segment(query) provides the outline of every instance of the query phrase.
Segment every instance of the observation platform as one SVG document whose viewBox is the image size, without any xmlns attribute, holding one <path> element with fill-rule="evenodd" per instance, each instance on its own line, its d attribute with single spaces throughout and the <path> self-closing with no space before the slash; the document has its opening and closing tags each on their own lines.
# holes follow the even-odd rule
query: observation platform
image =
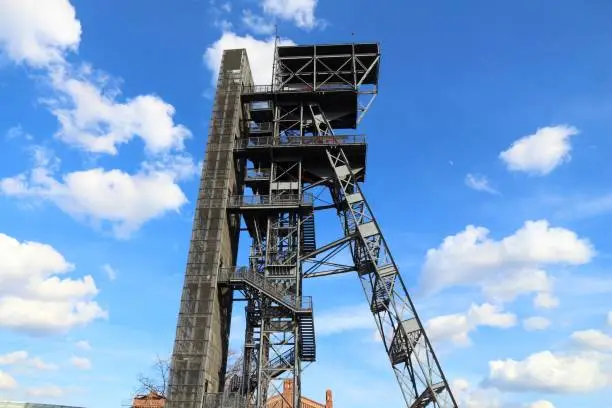
<svg viewBox="0 0 612 408">
<path fill-rule="evenodd" d="M 306 80 L 310 83 L 323 84 L 329 79 L 331 73 L 346 83 L 354 85 L 360 83 L 369 85 L 378 83 L 379 75 L 379 67 L 380 47 L 379 43 L 346 43 L 344 44 L 326 44 L 281 46 L 277 47 L 277 58 L 284 69 L 281 69 L 283 81 L 289 84 L 296 84 Z M 300 74 L 292 76 L 283 72 L 296 73 Z"/>
<path fill-rule="evenodd" d="M 271 109 L 265 105 L 265 101 L 273 101 L 277 107 L 299 103 L 317 103 L 326 114 L 333 128 L 356 129 L 359 115 L 359 96 L 368 94 L 373 97 L 377 92 L 379 77 L 380 48 L 378 43 L 350 43 L 342 44 L 294 46 L 281 46 L 277 47 L 274 85 L 257 85 L 243 86 L 241 93 L 242 103 L 251 104 L 252 119 L 262 121 L 271 118 Z"/>
<path fill-rule="evenodd" d="M 358 92 L 351 85 L 333 84 L 321 86 L 316 91 L 313 86 L 302 83 L 284 87 L 279 89 L 274 89 L 272 85 L 256 85 L 243 87 L 241 98 L 242 102 L 251 104 L 251 114 L 254 119 L 260 121 L 272 120 L 272 111 L 270 105 L 266 102 L 273 100 L 278 107 L 289 106 L 299 103 L 317 103 L 326 114 L 330 116 L 330 124 L 335 128 L 355 129 L 357 125 Z"/>
<path fill-rule="evenodd" d="M 313 211 L 314 205 L 314 196 L 311 194 L 280 194 L 276 195 L 233 195 L 229 197 L 228 210 L 245 214 L 245 213 L 254 212 L 267 214 L 282 211 L 286 211 L 290 209 L 305 213 Z"/>
<path fill-rule="evenodd" d="M 255 161 L 264 167 L 268 167 L 273 157 L 275 161 L 285 158 L 291 158 L 300 157 L 305 167 L 318 166 L 322 163 L 328 164 L 328 159 L 326 151 L 329 147 L 338 146 L 342 148 L 353 168 L 365 168 L 367 147 L 365 135 L 336 135 L 332 136 L 323 136 L 289 137 L 278 139 L 267 136 L 250 137 L 237 140 L 234 150 L 237 157 L 246 158 Z"/>
</svg>

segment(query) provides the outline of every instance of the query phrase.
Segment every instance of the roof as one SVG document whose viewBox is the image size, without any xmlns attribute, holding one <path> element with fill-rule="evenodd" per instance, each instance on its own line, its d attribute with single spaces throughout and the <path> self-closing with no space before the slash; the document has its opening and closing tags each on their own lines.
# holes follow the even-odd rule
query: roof
<svg viewBox="0 0 612 408">
<path fill-rule="evenodd" d="M 27 402 L 5 401 L 0 401 L 0 408 L 82 408 L 84 407 L 79 407 L 63 405 L 48 404 L 36 403 Z"/>
</svg>

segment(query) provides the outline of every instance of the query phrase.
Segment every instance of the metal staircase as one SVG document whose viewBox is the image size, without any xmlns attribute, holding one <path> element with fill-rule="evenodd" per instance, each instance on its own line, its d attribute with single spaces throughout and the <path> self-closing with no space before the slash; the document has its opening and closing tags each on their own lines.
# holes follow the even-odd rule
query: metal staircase
<svg viewBox="0 0 612 408">
<path fill-rule="evenodd" d="M 273 359 L 268 362 L 268 366 L 266 370 L 271 378 L 275 378 L 293 367 L 292 362 L 295 357 L 295 348 L 291 348 L 286 351 L 280 355 L 277 356 Z"/>
<path fill-rule="evenodd" d="M 314 252 L 316 249 L 315 226 L 315 222 L 314 213 L 312 212 L 302 217 L 302 239 L 303 243 L 302 246 L 302 250 L 303 254 L 308 254 Z"/>
<path fill-rule="evenodd" d="M 313 314 L 312 311 L 309 313 L 300 313 L 298 316 L 299 336 L 300 342 L 300 357 L 302 361 L 309 362 L 315 361 L 316 357 L 316 346 L 314 324 Z"/>
<path fill-rule="evenodd" d="M 247 285 L 251 288 L 259 291 L 274 301 L 294 312 L 303 312 L 312 311 L 312 302 L 311 297 L 299 297 L 289 291 L 282 290 L 280 286 L 274 284 L 269 281 L 260 273 L 253 271 L 246 267 L 238 267 L 236 268 L 222 268 L 219 277 L 218 284 L 226 284 L 235 287 L 243 285 Z"/>
</svg>

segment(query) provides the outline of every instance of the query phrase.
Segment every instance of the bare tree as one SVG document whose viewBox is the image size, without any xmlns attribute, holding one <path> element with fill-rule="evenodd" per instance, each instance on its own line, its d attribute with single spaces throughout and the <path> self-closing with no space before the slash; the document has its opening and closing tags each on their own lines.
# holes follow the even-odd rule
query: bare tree
<svg viewBox="0 0 612 408">
<path fill-rule="evenodd" d="M 137 394 L 146 394 L 153 392 L 165 397 L 166 397 L 167 389 L 169 380 L 170 366 L 170 358 L 164 359 L 157 355 L 154 363 L 150 371 L 150 375 L 139 374 L 137 378 L 138 385 Z M 226 379 L 241 373 L 242 369 L 242 356 L 238 353 L 232 350 L 229 350 L 226 374 Z"/>
<path fill-rule="evenodd" d="M 146 394 L 153 392 L 165 397 L 168 385 L 170 366 L 170 358 L 164 359 L 157 355 L 154 363 L 151 369 L 151 375 L 139 374 L 137 379 L 138 383 L 138 387 L 137 394 Z"/>
</svg>

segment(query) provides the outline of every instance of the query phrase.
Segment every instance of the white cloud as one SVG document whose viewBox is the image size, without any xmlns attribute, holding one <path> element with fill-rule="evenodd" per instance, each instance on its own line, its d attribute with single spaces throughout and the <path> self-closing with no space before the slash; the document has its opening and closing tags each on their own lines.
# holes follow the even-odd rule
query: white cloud
<svg viewBox="0 0 612 408">
<path fill-rule="evenodd" d="M 29 353 L 25 351 L 16 351 L 4 355 L 0 355 L 0 365 L 8 365 L 25 366 L 37 369 L 42 371 L 53 370 L 58 368 L 56 365 L 47 363 L 38 357 L 29 357 Z"/>
<path fill-rule="evenodd" d="M 46 371 L 48 370 L 52 370 L 59 369 L 57 365 L 44 362 L 43 360 L 37 357 L 33 357 L 35 358 L 31 358 L 28 362 L 28 365 L 38 370 Z"/>
<path fill-rule="evenodd" d="M 0 390 L 6 390 L 13 389 L 17 388 L 18 385 L 16 380 L 10 375 L 0 370 Z"/>
<path fill-rule="evenodd" d="M 480 326 L 487 326 L 505 329 L 516 325 L 517 319 L 515 315 L 510 313 L 503 313 L 498 306 L 485 303 L 481 305 L 472 304 L 466 313 L 453 314 L 436 317 L 429 320 L 425 325 L 426 332 L 431 340 L 436 341 L 442 341 L 449 340 L 458 346 L 467 346 L 471 344 L 469 333 L 475 330 Z"/>
<path fill-rule="evenodd" d="M 330 335 L 352 330 L 367 329 L 373 329 L 376 327 L 373 315 L 366 306 L 359 305 L 357 306 L 346 306 L 335 309 L 327 310 L 317 313 L 316 322 L 316 329 L 317 335 Z"/>
<path fill-rule="evenodd" d="M 223 50 L 230 49 L 246 49 L 250 66 L 255 84 L 262 85 L 270 84 L 272 80 L 272 71 L 274 56 L 275 39 L 272 37 L 266 40 L 259 40 L 249 35 L 243 36 L 239 36 L 235 33 L 225 31 L 220 38 L 207 49 L 204 55 L 204 59 L 206 66 L 213 72 L 212 81 L 215 85 L 218 76 Z M 286 39 L 280 39 L 280 45 L 296 45 L 293 41 Z"/>
<path fill-rule="evenodd" d="M 65 332 L 75 326 L 82 326 L 96 319 L 106 317 L 107 313 L 93 300 L 98 291 L 92 277 L 88 275 L 79 279 L 61 278 L 57 276 L 71 272 L 75 267 L 66 261 L 62 255 L 49 245 L 35 242 L 21 242 L 7 235 L 0 233 L 0 326 L 22 332 L 39 333 L 48 333 Z"/>
<path fill-rule="evenodd" d="M 545 292 L 539 292 L 534 299 L 534 307 L 541 309 L 552 309 L 557 308 L 560 302 L 558 298 L 549 293 Z"/>
<path fill-rule="evenodd" d="M 91 369 L 91 363 L 89 359 L 82 357 L 73 356 L 70 360 L 71 365 L 72 365 L 77 368 L 83 370 L 87 370 Z"/>
<path fill-rule="evenodd" d="M 191 133 L 186 127 L 174 123 L 175 108 L 155 95 L 140 95 L 122 102 L 117 100 L 121 92 L 117 86 L 112 86 L 110 76 L 103 74 L 96 74 L 90 66 L 83 66 L 78 72 L 67 66 L 60 66 L 50 71 L 51 84 L 56 92 L 55 96 L 45 100 L 51 111 L 57 118 L 61 126 L 55 136 L 67 143 L 78 147 L 88 152 L 116 155 L 118 146 L 126 143 L 138 136 L 144 143 L 148 153 L 157 154 L 175 149 L 182 150 L 185 139 L 191 137 Z"/>
<path fill-rule="evenodd" d="M 112 281 L 116 280 L 117 274 L 117 272 L 108 264 L 106 264 L 102 266 L 103 271 L 106 273 L 109 280 Z"/>
<path fill-rule="evenodd" d="M 543 317 L 537 316 L 533 316 L 523 320 L 523 325 L 526 330 L 529 331 L 544 330 L 549 327 L 551 323 L 549 319 Z"/>
<path fill-rule="evenodd" d="M 58 386 L 54 385 L 45 385 L 38 387 L 31 387 L 26 390 L 27 395 L 34 397 L 57 398 L 61 397 L 65 395 L 65 390 Z"/>
<path fill-rule="evenodd" d="M 6 133 L 5 136 L 6 140 L 21 139 L 23 139 L 29 141 L 33 139 L 32 135 L 31 135 L 24 131 L 24 130 L 21 125 L 11 127 Z"/>
<path fill-rule="evenodd" d="M 481 191 L 486 192 L 493 194 L 499 194 L 499 192 L 491 186 L 489 181 L 486 176 L 482 175 L 468 173 L 465 179 L 465 183 L 468 187 L 473 189 L 477 191 Z"/>
<path fill-rule="evenodd" d="M 612 351 L 612 336 L 604 333 L 598 330 L 590 329 L 591 330 L 577 331 L 573 333 L 570 338 L 582 346 L 595 350 L 602 351 Z"/>
<path fill-rule="evenodd" d="M 315 27 L 317 23 L 315 12 L 318 0 L 263 0 L 262 5 L 264 12 L 271 15 L 279 18 L 283 20 L 293 21 L 298 27 L 305 29 L 311 29 Z"/>
<path fill-rule="evenodd" d="M 38 0 L 0 0 L 0 51 L 5 54 L 12 60 L 18 63 L 24 62 L 36 67 L 41 67 L 49 64 L 63 61 L 65 51 L 73 51 L 78 48 L 81 36 L 81 23 L 77 20 L 75 10 L 69 0 L 46 0 L 42 2 Z"/>
<path fill-rule="evenodd" d="M 501 408 L 502 406 L 499 393 L 491 389 L 473 388 L 467 380 L 460 378 L 452 381 L 450 385 L 459 406 L 463 408 Z"/>
<path fill-rule="evenodd" d="M 525 293 L 549 294 L 549 298 L 541 298 L 537 301 L 543 306 L 552 306 L 553 300 L 550 296 L 552 289 L 552 281 L 545 271 L 541 270 L 542 266 L 560 264 L 579 265 L 587 263 L 595 256 L 595 250 L 587 239 L 579 238 L 575 232 L 564 228 L 553 227 L 545 220 L 527 222 L 513 234 L 498 241 L 489 238 L 489 230 L 483 227 L 468 226 L 465 230 L 455 235 L 446 237 L 439 247 L 428 250 L 420 282 L 426 291 L 435 292 L 454 285 L 479 286 L 488 298 L 498 301 L 511 301 L 519 295 Z"/>
<path fill-rule="evenodd" d="M 164 168 L 164 163 L 160 162 L 145 163 L 141 171 L 132 175 L 116 169 L 107 171 L 101 168 L 97 168 L 64 174 L 61 180 L 54 178 L 51 169 L 36 166 L 29 174 L 23 174 L 10 178 L 0 179 L 0 193 L 10 196 L 27 199 L 41 199 L 51 201 L 65 212 L 76 218 L 94 223 L 107 222 L 112 226 L 113 231 L 117 237 L 126 238 L 148 221 L 161 216 L 170 211 L 178 211 L 188 200 L 176 181 L 194 171 L 188 171 L 184 161 L 174 161 L 165 163 L 168 167 Z"/>
<path fill-rule="evenodd" d="M 548 351 L 544 351 L 528 356 L 525 360 L 517 361 L 512 359 L 489 361 L 489 373 L 485 382 L 502 390 L 525 392 L 534 391 L 554 393 L 590 392 L 609 385 L 609 375 L 606 371 L 600 357 L 595 354 L 558 355 Z"/>
<path fill-rule="evenodd" d="M 87 351 L 91 350 L 92 348 L 89 342 L 84 340 L 82 341 L 77 341 L 75 345 L 78 348 L 82 350 Z"/>
<path fill-rule="evenodd" d="M 576 128 L 564 125 L 555 126 L 540 128 L 533 134 L 520 138 L 513 143 L 510 148 L 500 153 L 499 157 L 505 162 L 508 169 L 512 171 L 520 171 L 540 175 L 544 175 L 548 174 L 561 164 L 570 160 L 570 154 L 571 148 L 570 137 L 578 134 L 579 132 Z"/>
<path fill-rule="evenodd" d="M 551 402 L 544 400 L 538 400 L 528 405 L 527 408 L 555 408 L 555 407 Z"/>
<path fill-rule="evenodd" d="M 267 20 L 261 16 L 255 14 L 249 10 L 244 10 L 242 17 L 242 22 L 252 31 L 256 34 L 266 35 L 273 34 L 275 30 L 275 26 L 271 21 Z"/>
<path fill-rule="evenodd" d="M 12 352 L 7 354 L 1 355 L 0 356 L 0 365 L 12 365 L 21 362 L 25 361 L 28 357 L 28 353 L 25 351 L 15 351 L 17 352 Z"/>
</svg>

